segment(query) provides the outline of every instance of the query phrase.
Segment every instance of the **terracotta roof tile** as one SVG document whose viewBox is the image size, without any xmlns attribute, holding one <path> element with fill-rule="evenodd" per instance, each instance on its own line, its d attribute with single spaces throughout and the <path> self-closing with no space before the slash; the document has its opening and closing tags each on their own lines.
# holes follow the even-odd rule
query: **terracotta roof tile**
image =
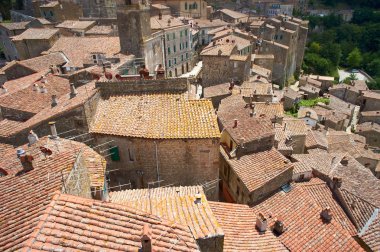
<svg viewBox="0 0 380 252">
<path fill-rule="evenodd" d="M 29 148 L 26 144 L 23 148 L 28 153 L 33 155 L 33 170 L 26 171 L 16 156 L 16 152 L 11 150 L 7 156 L 7 159 L 2 158 L 0 161 L 0 167 L 8 173 L 5 177 L 0 177 L 0 202 L 3 202 L 0 206 L 0 231 L 2 238 L 0 241 L 0 251 L 12 251 L 21 249 L 26 240 L 30 237 L 39 220 L 42 213 L 47 207 L 55 191 L 63 189 L 62 176 L 66 179 L 77 158 L 79 151 L 83 148 L 90 148 L 81 143 L 61 139 L 53 140 L 46 137 L 41 139 Z M 40 150 L 40 146 L 46 147 L 52 151 L 51 155 L 45 157 Z"/>
<path fill-rule="evenodd" d="M 224 238 L 224 244 L 223 251 L 288 251 L 286 248 L 273 233 L 267 232 L 260 234 L 255 226 L 256 216 L 250 208 L 246 205 L 216 202 L 209 201 L 209 204 L 213 212 L 223 229 L 225 235 Z"/>
<path fill-rule="evenodd" d="M 2 22 L 1 21 L 0 26 L 4 27 L 9 30 L 11 31 L 12 30 L 23 30 L 27 29 L 27 25 L 31 22 L 30 21 L 27 21 L 23 22 L 12 22 L 8 23 L 6 22 Z"/>
<path fill-rule="evenodd" d="M 287 193 L 281 190 L 263 202 L 253 207 L 255 214 L 260 212 L 269 217 L 268 226 L 274 225 L 274 218 L 282 218 L 286 229 L 279 237 L 280 241 L 291 251 L 354 251 L 364 251 L 347 230 L 342 228 L 341 224 L 333 218 L 330 223 L 324 223 L 320 216 L 322 208 L 318 205 L 310 194 L 302 186 L 295 186 Z"/>
<path fill-rule="evenodd" d="M 297 173 L 312 172 L 312 171 L 311 167 L 306 165 L 302 162 L 297 162 L 293 163 L 294 167 L 294 172 L 292 173 L 296 174 Z"/>
<path fill-rule="evenodd" d="M 65 54 L 69 61 L 65 66 L 75 67 L 82 68 L 84 63 L 89 62 L 92 53 L 102 53 L 106 55 L 106 57 L 112 57 L 120 52 L 120 42 L 118 37 L 60 37 L 53 46 L 53 47 L 48 50 L 48 53 L 58 52 L 62 52 Z"/>
<path fill-rule="evenodd" d="M 328 144 L 327 139 L 324 133 L 323 132 L 309 129 L 307 133 L 305 144 L 305 147 L 308 149 L 320 148 L 321 149 L 328 149 Z"/>
<path fill-rule="evenodd" d="M 261 187 L 281 174 L 293 168 L 293 164 L 280 153 L 276 149 L 272 148 L 271 150 L 259 152 L 242 156 L 238 159 L 230 159 L 227 154 L 221 146 L 221 153 L 224 158 L 231 168 L 246 187 L 250 193 L 251 192 Z"/>
<path fill-rule="evenodd" d="M 9 108 L 22 111 L 27 112 L 34 114 L 51 105 L 52 95 L 57 95 L 57 97 L 70 92 L 69 82 L 67 79 L 53 75 L 48 75 L 46 78 L 47 82 L 43 83 L 40 81 L 34 83 L 38 84 L 40 88 L 44 85 L 47 89 L 47 93 L 42 93 L 38 90 L 34 90 L 33 91 L 34 87 L 30 86 L 11 94 L 4 97 L 0 98 L 0 106 L 2 107 Z"/>
<path fill-rule="evenodd" d="M 230 84 L 231 83 L 223 83 L 221 84 L 220 84 L 208 87 L 205 87 L 203 93 L 204 91 L 204 98 L 209 98 L 231 94 L 231 90 L 229 90 Z"/>
<path fill-rule="evenodd" d="M 356 236 L 357 232 L 355 227 L 350 220 L 346 214 L 333 195 L 331 190 L 325 182 L 317 178 L 312 178 L 310 181 L 296 184 L 298 186 L 300 186 L 307 191 L 317 204 L 322 208 L 330 207 L 331 211 L 332 211 L 333 217 L 337 222 L 341 224 L 342 228 L 346 229 L 352 236 Z"/>
<path fill-rule="evenodd" d="M 379 213 L 377 213 L 377 217 L 374 217 L 374 219 L 370 221 L 369 225 L 365 232 L 360 237 L 372 250 L 373 251 L 380 251 L 380 217 Z"/>
<path fill-rule="evenodd" d="M 162 219 L 158 217 L 136 209 L 116 204 L 82 198 L 70 195 L 60 194 L 56 194 L 53 199 L 44 212 L 33 231 L 32 235 L 25 244 L 24 248 L 31 249 L 35 251 L 50 251 L 78 249 L 83 251 L 94 250 L 100 251 L 104 250 L 111 251 L 138 251 L 141 247 L 141 242 L 144 225 L 148 224 L 152 234 L 152 250 L 159 251 L 198 251 L 198 247 L 189 229 L 185 226 Z"/>
<path fill-rule="evenodd" d="M 10 80 L 5 82 L 3 85 L 7 90 L 7 92 L 2 94 L 0 94 L 0 97 L 2 97 L 15 93 L 32 85 L 37 81 L 41 79 L 41 75 L 46 74 L 43 72 L 38 72 L 40 73 L 35 73 L 27 76 L 16 79 Z"/>
<path fill-rule="evenodd" d="M 94 122 L 91 128 L 92 133 L 116 135 L 159 139 L 198 138 L 219 138 L 220 135 L 216 116 L 210 100 L 188 100 L 184 94 L 154 93 L 144 93 L 142 94 L 116 95 L 105 97 L 99 101 L 97 111 Z"/>
<path fill-rule="evenodd" d="M 373 131 L 380 132 L 380 125 L 376 123 L 370 122 L 364 122 L 366 123 L 358 124 L 356 129 L 358 132 Z"/>
<path fill-rule="evenodd" d="M 205 239 L 217 236 L 223 236 L 223 232 L 217 221 L 212 213 L 205 195 L 201 186 L 192 186 L 190 187 L 172 187 L 149 189 L 127 190 L 110 193 L 110 201 L 114 203 L 125 205 L 145 212 L 149 212 L 157 216 L 185 225 L 189 227 L 195 239 Z M 201 203 L 196 203 L 196 194 L 199 192 L 202 198 Z"/>
<path fill-rule="evenodd" d="M 55 35 L 59 33 L 59 30 L 57 29 L 43 28 L 30 28 L 28 29 L 22 33 L 16 36 L 12 37 L 12 40 L 43 40 L 50 39 Z"/>
<path fill-rule="evenodd" d="M 248 19 L 248 15 L 243 13 L 234 11 L 229 9 L 224 9 L 220 10 L 220 11 L 229 16 L 233 18 L 242 18 L 247 17 Z"/>
<path fill-rule="evenodd" d="M 55 26 L 57 28 L 64 28 L 74 30 L 85 30 L 92 26 L 93 25 L 97 23 L 94 21 L 89 21 L 71 20 L 66 20 L 62 22 Z"/>
</svg>

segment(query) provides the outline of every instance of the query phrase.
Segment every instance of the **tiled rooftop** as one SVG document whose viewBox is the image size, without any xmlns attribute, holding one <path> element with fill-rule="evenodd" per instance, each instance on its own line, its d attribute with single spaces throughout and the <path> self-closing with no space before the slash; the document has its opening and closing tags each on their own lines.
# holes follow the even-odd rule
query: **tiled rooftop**
<svg viewBox="0 0 380 252">
<path fill-rule="evenodd" d="M 210 44 L 211 45 L 207 47 L 202 50 L 201 55 L 204 56 L 231 56 L 236 46 L 235 44 L 218 44 L 214 45 Z"/>
<path fill-rule="evenodd" d="M 95 88 L 95 82 L 91 82 L 76 89 L 78 94 L 74 97 L 71 97 L 69 93 L 65 94 L 57 98 L 58 104 L 54 107 L 48 106 L 40 111 L 35 115 L 28 120 L 24 122 L 17 122 L 11 121 L 15 124 L 11 127 L 4 128 L 0 127 L 0 136 L 4 136 L 6 137 L 10 136 L 15 135 L 19 132 L 28 129 L 32 129 L 37 126 L 43 123 L 47 123 L 48 121 L 53 119 L 82 105 L 95 95 L 97 91 Z M 7 125 L 11 125 L 8 122 Z"/>
<path fill-rule="evenodd" d="M 380 251 L 380 215 L 378 214 L 374 219 L 369 222 L 369 225 L 365 232 L 359 237 L 373 250 L 371 251 Z"/>
<path fill-rule="evenodd" d="M 149 189 L 126 190 L 110 193 L 110 200 L 111 202 L 127 206 L 144 211 L 169 220 L 189 227 L 195 239 L 203 239 L 218 236 L 223 236 L 223 232 L 219 224 L 212 213 L 205 195 L 201 186 L 192 186 L 190 187 L 172 187 Z M 196 203 L 196 194 L 201 193 L 201 203 Z"/>
<path fill-rule="evenodd" d="M 32 90 L 34 89 L 33 85 L 14 93 L 1 98 L 0 99 L 0 106 L 13 109 L 27 112 L 35 114 L 47 107 L 51 106 L 52 95 L 57 95 L 57 97 L 70 92 L 70 87 L 68 79 L 53 75 L 48 75 L 46 78 L 46 83 L 42 83 L 41 81 L 35 82 L 40 87 L 44 85 L 48 91 L 46 93 L 42 93 L 38 90 Z"/>
<path fill-rule="evenodd" d="M 207 19 L 195 19 L 191 21 L 191 22 L 196 24 L 198 27 L 203 28 L 215 27 L 228 25 L 228 23 L 220 19 L 211 19 L 213 20 Z"/>
<path fill-rule="evenodd" d="M 203 93 L 204 91 L 204 98 L 210 98 L 218 96 L 226 95 L 231 94 L 231 90 L 229 90 L 230 84 L 231 83 L 221 83 L 223 84 L 214 85 L 209 87 L 205 87 Z"/>
<path fill-rule="evenodd" d="M 297 183 L 296 185 L 301 187 L 306 190 L 318 205 L 323 208 L 329 207 L 332 211 L 333 217 L 337 222 L 341 224 L 342 228 L 346 229 L 352 236 L 356 236 L 357 232 L 355 227 L 346 214 L 343 209 L 333 195 L 332 192 L 326 183 L 318 178 L 313 178 L 307 182 Z"/>
<path fill-rule="evenodd" d="M 47 207 L 33 231 L 30 237 L 26 242 L 24 248 L 28 250 L 39 251 L 58 251 L 69 250 L 94 251 L 137 251 L 141 248 L 143 229 L 144 225 L 149 225 L 152 233 L 152 251 L 198 251 L 198 247 L 188 228 L 187 227 L 126 206 L 72 196 L 58 193 L 54 195 L 51 202 Z"/>
<path fill-rule="evenodd" d="M 55 35 L 59 33 L 59 30 L 57 29 L 45 28 L 30 28 L 28 29 L 19 35 L 12 37 L 13 40 L 38 40 L 49 39 L 53 37 Z"/>
<path fill-rule="evenodd" d="M 273 95 L 272 89 L 272 85 L 271 83 L 251 82 L 244 82 L 241 87 L 242 91 L 242 95 L 248 97 L 251 95 Z"/>
<path fill-rule="evenodd" d="M 248 15 L 246 14 L 235 11 L 228 9 L 224 9 L 220 10 L 220 11 L 229 16 L 233 18 L 243 18 L 247 17 L 248 19 Z"/>
<path fill-rule="evenodd" d="M 300 119 L 288 118 L 284 118 L 282 126 L 287 135 L 292 136 L 301 136 L 305 135 L 306 136 L 308 128 L 307 127 L 304 121 L 305 120 Z"/>
<path fill-rule="evenodd" d="M 342 228 L 341 224 L 333 217 L 330 223 L 324 223 L 320 216 L 322 208 L 315 200 L 316 197 L 312 196 L 307 190 L 300 186 L 294 186 L 288 193 L 281 190 L 276 193 L 272 196 L 261 203 L 253 207 L 253 211 L 256 213 L 262 212 L 268 219 L 268 226 L 274 225 L 274 218 L 282 218 L 286 231 L 279 236 L 280 241 L 291 251 L 364 251 L 347 230 Z"/>
<path fill-rule="evenodd" d="M 364 122 L 366 123 L 358 124 L 356 129 L 358 132 L 373 131 L 380 132 L 380 125 L 376 123 L 368 122 Z"/>
<path fill-rule="evenodd" d="M 38 72 L 40 73 L 36 73 L 22 77 L 20 78 L 7 81 L 2 85 L 7 89 L 7 93 L 0 94 L 0 97 L 3 97 L 21 90 L 26 88 L 32 85 L 37 81 L 41 79 L 41 75 L 45 74 L 43 73 L 45 72 Z"/>
<path fill-rule="evenodd" d="M 120 52 L 120 42 L 118 37 L 60 37 L 53 46 L 53 47 L 49 49 L 48 53 L 59 52 L 63 52 L 67 57 L 70 61 L 65 66 L 77 67 L 82 68 L 84 63 L 88 62 L 92 53 L 104 53 L 106 57 L 112 57 Z"/>
<path fill-rule="evenodd" d="M 295 162 L 294 164 L 293 162 L 294 168 L 294 172 L 293 172 L 294 174 L 308 172 L 312 172 L 312 171 L 311 167 L 306 165 L 305 163 L 301 162 Z"/>
<path fill-rule="evenodd" d="M 305 146 L 308 149 L 319 148 L 328 150 L 328 144 L 327 139 L 325 133 L 321 131 L 308 129 L 306 137 Z"/>
<path fill-rule="evenodd" d="M 205 138 L 219 138 L 220 134 L 215 113 L 210 100 L 188 100 L 185 94 L 153 93 L 143 93 L 141 94 L 118 95 L 103 97 L 98 103 L 97 111 L 94 122 L 91 128 L 92 133 L 146 138 L 163 139 Z"/>
<path fill-rule="evenodd" d="M 290 169 L 293 169 L 293 164 L 280 153 L 276 149 L 272 148 L 271 150 L 254 153 L 241 156 L 239 159 L 230 159 L 228 155 L 221 146 L 221 153 L 224 158 L 243 183 L 249 192 L 251 192 L 263 186 L 268 182 L 272 180 L 276 177 Z"/>
<path fill-rule="evenodd" d="M 87 31 L 85 33 L 86 37 L 88 35 L 110 35 L 113 30 L 111 26 L 95 26 L 93 27 Z"/>
<path fill-rule="evenodd" d="M 277 251 L 288 251 L 286 248 L 275 235 L 270 232 L 266 232 L 262 234 L 255 228 L 255 222 L 257 217 L 250 208 L 246 205 L 217 202 L 210 201 L 209 204 L 213 212 L 221 226 L 225 234 L 223 251 L 255 251 L 259 252 L 270 251 L 272 252 Z"/>
<path fill-rule="evenodd" d="M 174 27 L 185 26 L 183 22 L 179 19 L 170 15 L 162 15 L 162 16 L 161 20 L 158 16 L 154 16 L 150 18 L 151 29 L 155 30 L 166 29 L 170 29 Z"/>
<path fill-rule="evenodd" d="M 66 20 L 55 26 L 57 28 L 64 28 L 74 30 L 84 30 L 88 28 L 96 23 L 95 21 L 88 21 L 70 20 Z"/>
<path fill-rule="evenodd" d="M 27 28 L 27 26 L 30 22 L 31 21 L 27 21 L 23 22 L 9 22 L 11 23 L 6 22 L 2 22 L 1 21 L 0 26 L 4 27 L 9 30 L 11 31 L 14 30 L 23 30 Z"/>
<path fill-rule="evenodd" d="M 4 177 L 0 177 L 0 189 L 2 193 L 0 195 L 0 220 L 0 231 L 2 238 L 0 241 L 0 251 L 13 251 L 21 249 L 27 239 L 31 238 L 31 234 L 40 219 L 40 216 L 47 207 L 55 191 L 59 191 L 63 188 L 62 177 L 66 178 L 73 166 L 81 148 L 89 148 L 84 144 L 63 139 L 52 140 L 46 137 L 30 147 L 23 146 L 24 150 L 34 155 L 33 170 L 26 171 L 18 159 L 14 150 L 8 155 L 9 159 L 1 159 L 0 167 L 9 174 Z M 45 157 L 39 146 L 52 150 L 52 154 Z M 103 164 L 98 165 L 103 166 Z"/>
<path fill-rule="evenodd" d="M 56 52 L 58 53 L 53 53 L 48 55 L 44 55 L 25 60 L 19 61 L 16 62 L 16 66 L 18 64 L 22 66 L 26 67 L 36 72 L 44 71 L 49 69 L 51 65 L 58 66 L 65 64 L 67 62 L 65 57 L 62 53 Z M 1 70 L 5 71 L 11 67 L 10 63 L 1 69 Z"/>
</svg>

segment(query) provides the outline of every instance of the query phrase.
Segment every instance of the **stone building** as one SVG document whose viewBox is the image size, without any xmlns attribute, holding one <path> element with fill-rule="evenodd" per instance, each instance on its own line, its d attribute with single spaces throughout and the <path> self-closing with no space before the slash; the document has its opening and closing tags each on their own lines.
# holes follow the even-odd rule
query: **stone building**
<svg viewBox="0 0 380 252">
<path fill-rule="evenodd" d="M 152 0 L 153 4 L 163 4 L 170 7 L 171 9 L 171 13 L 172 15 L 177 17 L 179 16 L 189 18 L 194 18 L 205 19 L 209 18 L 209 10 L 210 6 L 208 6 L 206 1 L 202 0 L 188 1 L 190 0 Z"/>
<path fill-rule="evenodd" d="M 17 50 L 13 42 L 11 37 L 16 36 L 22 33 L 29 28 L 42 28 L 43 25 L 36 19 L 37 20 L 20 22 L 4 23 L 0 23 L 0 42 L 3 48 L 3 52 L 7 61 L 17 60 L 19 59 L 19 55 Z"/>
<path fill-rule="evenodd" d="M 224 27 L 229 24 L 228 23 L 219 19 L 194 19 L 189 21 L 191 28 L 192 28 L 198 31 L 198 43 L 201 47 L 202 46 L 208 45 L 211 41 L 212 37 L 213 36 L 209 34 L 209 32 L 218 28 Z"/>
<path fill-rule="evenodd" d="M 369 90 L 367 91 L 362 91 L 362 94 L 360 98 L 359 97 L 360 103 L 361 111 L 379 111 L 380 109 L 380 93 L 373 91 Z"/>
<path fill-rule="evenodd" d="M 274 55 L 272 54 L 252 54 L 252 63 L 259 66 L 264 68 L 267 69 L 272 72 L 273 71 L 274 59 Z"/>
<path fill-rule="evenodd" d="M 360 112 L 359 121 L 360 123 L 369 122 L 374 122 L 378 124 L 380 124 L 380 110 L 378 111 L 364 111 Z"/>
<path fill-rule="evenodd" d="M 234 92 L 239 92 L 237 89 L 239 88 L 232 87 L 231 83 L 229 81 L 228 83 L 224 83 L 208 87 L 203 88 L 203 97 L 207 99 L 211 99 L 212 102 L 215 109 L 218 109 L 220 102 L 225 98 L 233 94 L 231 93 Z"/>
<path fill-rule="evenodd" d="M 84 17 L 97 18 L 102 18 L 107 19 L 116 18 L 117 12 L 117 1 L 115 0 L 99 0 L 95 1 L 89 0 L 82 0 L 81 3 L 82 3 L 83 15 Z"/>
<path fill-rule="evenodd" d="M 18 54 L 18 59 L 23 60 L 35 57 L 40 56 L 42 52 L 49 50 L 59 38 L 59 29 L 47 29 L 49 28 L 43 29 L 31 28 L 18 35 L 13 37 L 12 41 L 14 44 Z"/>
<path fill-rule="evenodd" d="M 308 75 L 307 77 L 317 81 L 321 82 L 321 86 L 320 87 L 323 92 L 325 92 L 331 87 L 334 85 L 334 77 L 328 76 L 312 75 Z"/>
<path fill-rule="evenodd" d="M 366 143 L 370 146 L 376 147 L 380 147 L 380 125 L 376 123 L 372 122 L 368 122 L 364 123 L 357 125 L 356 132 L 358 134 L 365 137 L 366 139 Z"/>
<path fill-rule="evenodd" d="M 67 63 L 67 59 L 63 53 L 58 52 L 54 53 L 40 56 L 25 60 L 17 61 L 13 61 L 5 66 L 1 70 L 5 75 L 7 80 L 11 80 L 16 79 L 36 73 L 42 72 L 42 76 L 43 75 L 49 72 L 54 68 L 55 74 L 62 73 L 62 66 Z"/>
<path fill-rule="evenodd" d="M 86 31 L 90 30 L 90 29 L 96 25 L 96 21 L 89 21 L 71 20 L 65 20 L 54 27 L 59 29 L 61 35 L 66 36 L 84 36 Z"/>
<path fill-rule="evenodd" d="M 284 85 L 288 79 L 294 75 L 295 73 L 300 71 L 303 59 L 308 30 L 308 21 L 305 21 L 284 15 L 280 15 L 280 16 L 266 20 L 265 28 L 262 34 L 256 34 L 258 37 L 257 44 L 258 54 L 274 54 L 273 75 L 273 81 L 278 84 Z"/>
<path fill-rule="evenodd" d="M 116 181 L 123 183 L 131 183 L 133 188 L 145 188 L 152 183 L 162 185 L 174 184 L 181 185 L 197 185 L 218 179 L 219 159 L 219 141 L 220 135 L 214 110 L 210 100 L 190 100 L 188 96 L 187 79 L 168 79 L 166 80 L 146 80 L 139 82 L 100 82 L 96 84 L 100 89 L 101 95 L 90 131 L 99 144 L 106 144 L 111 141 L 111 146 L 117 146 L 119 155 L 118 161 L 110 162 L 110 166 L 115 172 Z M 218 192 L 217 187 L 213 192 L 213 198 L 217 197 Z"/>
<path fill-rule="evenodd" d="M 210 46 L 204 49 L 201 54 L 203 65 L 202 85 L 205 87 L 211 86 L 217 84 L 233 81 L 242 82 L 249 79 L 250 73 L 250 55 L 240 55 L 237 48 L 237 44 L 222 44 L 220 45 L 216 44 L 214 45 L 210 44 Z"/>
<path fill-rule="evenodd" d="M 289 110 L 293 108 L 302 98 L 302 94 L 301 96 L 298 92 L 291 88 L 287 87 L 288 88 L 284 88 L 284 95 L 283 93 L 284 101 L 284 108 L 285 110 Z"/>
<path fill-rule="evenodd" d="M 300 93 L 302 93 L 304 99 L 314 99 L 320 96 L 321 92 L 322 91 L 318 88 L 314 86 L 307 84 L 303 86 L 300 86 L 299 89 Z"/>
<path fill-rule="evenodd" d="M 41 16 L 50 21 L 54 23 L 57 23 L 62 22 L 66 20 L 77 20 L 81 17 L 83 16 L 83 11 L 82 7 L 77 1 L 69 0 L 61 0 L 59 1 L 53 1 L 43 4 L 39 6 Z"/>
<path fill-rule="evenodd" d="M 171 11 L 170 7 L 162 4 L 151 4 L 151 7 L 150 12 L 151 16 L 166 15 L 171 15 Z"/>
<path fill-rule="evenodd" d="M 217 17 L 226 22 L 234 24 L 244 23 L 248 22 L 248 15 L 246 14 L 235 11 L 228 9 L 222 9 L 220 10 L 219 10 L 214 13 L 214 17 Z"/>
<path fill-rule="evenodd" d="M 352 104 L 358 104 L 359 102 L 359 98 L 363 91 L 369 90 L 365 81 L 357 80 L 354 81 L 351 81 L 350 84 L 340 84 L 329 88 L 329 94 L 333 95 L 344 101 L 348 102 Z"/>
</svg>

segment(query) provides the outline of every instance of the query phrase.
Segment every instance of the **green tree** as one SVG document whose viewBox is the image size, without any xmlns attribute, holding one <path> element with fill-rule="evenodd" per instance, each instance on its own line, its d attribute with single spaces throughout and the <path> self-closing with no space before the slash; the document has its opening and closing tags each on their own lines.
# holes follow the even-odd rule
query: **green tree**
<svg viewBox="0 0 380 252">
<path fill-rule="evenodd" d="M 351 73 L 347 78 L 345 78 L 343 82 L 346 84 L 350 84 L 352 82 L 350 81 L 358 80 L 357 75 L 355 73 Z"/>
<path fill-rule="evenodd" d="M 360 67 L 363 59 L 360 50 L 358 48 L 354 48 L 349 54 L 347 58 L 347 62 L 349 66 L 353 68 L 357 68 Z"/>
<path fill-rule="evenodd" d="M 312 53 L 316 53 L 318 54 L 320 52 L 321 48 L 320 44 L 316 42 L 312 42 L 309 47 L 309 52 Z"/>
<path fill-rule="evenodd" d="M 323 58 L 317 54 L 313 53 L 307 53 L 304 58 L 305 63 L 305 67 L 304 70 L 308 73 L 312 73 L 322 75 L 329 75 L 332 69 L 331 62 L 327 59 Z"/>
<path fill-rule="evenodd" d="M 322 57 L 324 57 L 330 60 L 332 64 L 336 67 L 339 65 L 341 59 L 342 53 L 342 51 L 340 45 L 335 43 L 328 43 L 323 45 L 320 53 Z"/>
</svg>

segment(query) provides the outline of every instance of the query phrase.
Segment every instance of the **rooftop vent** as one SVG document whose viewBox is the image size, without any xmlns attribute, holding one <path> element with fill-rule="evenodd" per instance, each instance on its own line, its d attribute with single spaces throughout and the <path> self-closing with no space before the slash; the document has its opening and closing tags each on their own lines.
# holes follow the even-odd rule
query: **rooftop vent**
<svg viewBox="0 0 380 252">
<path fill-rule="evenodd" d="M 282 218 L 280 217 L 278 217 L 275 221 L 273 228 L 273 230 L 276 234 L 280 235 L 281 234 L 285 231 L 285 226 Z"/>
<path fill-rule="evenodd" d="M 47 89 L 45 85 L 43 84 L 39 87 L 40 93 L 47 93 Z"/>
<path fill-rule="evenodd" d="M 37 142 L 39 139 L 36 133 L 32 130 L 31 130 L 28 135 L 28 139 L 29 145 L 30 146 Z"/>
<path fill-rule="evenodd" d="M 256 228 L 257 228 L 259 232 L 265 232 L 267 228 L 267 220 L 263 214 L 261 213 L 259 213 L 256 220 Z"/>
<path fill-rule="evenodd" d="M 341 165 L 346 166 L 348 165 L 348 159 L 345 155 L 345 158 L 344 156 L 340 162 Z"/>
<path fill-rule="evenodd" d="M 39 91 L 39 86 L 36 82 L 33 86 L 33 91 Z"/>
<path fill-rule="evenodd" d="M 323 221 L 328 223 L 331 222 L 333 215 L 332 217 L 332 212 L 330 208 L 331 207 L 327 207 L 322 210 L 320 215 Z"/>
<path fill-rule="evenodd" d="M 8 90 L 3 86 L 1 86 L 0 94 L 4 94 L 8 92 Z"/>
<path fill-rule="evenodd" d="M 53 94 L 55 95 L 52 95 L 51 106 L 54 107 L 58 105 L 57 95 Z"/>
<path fill-rule="evenodd" d="M 198 194 L 195 194 L 195 199 L 194 203 L 197 204 L 203 203 L 202 202 L 202 195 L 200 193 L 196 193 Z"/>
<path fill-rule="evenodd" d="M 54 139 L 58 138 L 55 122 L 49 122 L 50 130 L 51 130 L 51 134 L 50 138 Z"/>
<path fill-rule="evenodd" d="M 74 83 L 70 83 L 70 96 L 71 98 L 75 97 L 78 93 L 75 87 Z"/>
<path fill-rule="evenodd" d="M 233 128 L 237 128 L 238 124 L 238 119 L 234 119 L 234 123 Z"/>
<path fill-rule="evenodd" d="M 153 236 L 151 228 L 149 224 L 147 223 L 145 223 L 142 230 L 141 243 L 141 251 L 144 252 L 151 252 L 152 250 L 152 240 Z"/>
</svg>

